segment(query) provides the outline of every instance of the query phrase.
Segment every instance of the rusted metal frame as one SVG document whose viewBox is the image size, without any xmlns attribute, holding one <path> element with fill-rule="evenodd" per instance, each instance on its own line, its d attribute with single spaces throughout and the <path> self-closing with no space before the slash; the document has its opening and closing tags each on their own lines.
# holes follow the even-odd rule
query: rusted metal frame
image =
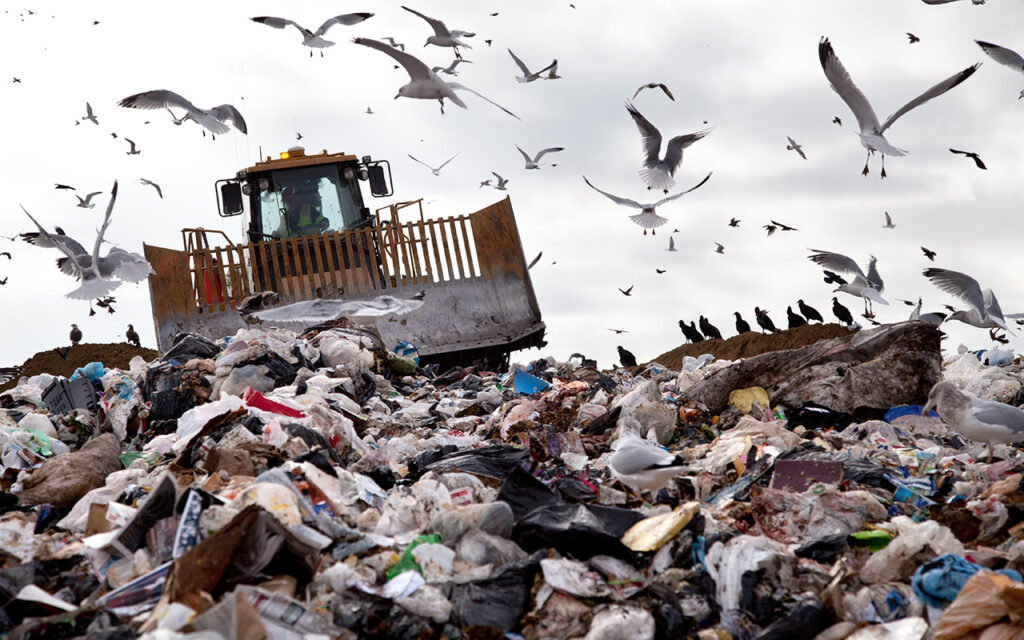
<svg viewBox="0 0 1024 640">
<path fill-rule="evenodd" d="M 243 289 L 237 297 L 239 301 L 243 298 L 255 292 L 253 284 L 249 274 L 249 268 L 252 263 L 251 259 L 247 260 L 247 255 L 252 257 L 253 253 L 252 243 L 237 246 L 239 263 L 238 267 Z"/>
<path fill-rule="evenodd" d="M 452 263 L 450 242 L 449 242 L 445 223 L 447 219 L 443 219 L 441 220 L 436 220 L 435 223 L 440 233 L 441 238 L 441 242 L 444 252 L 447 269 L 447 280 L 451 281 L 455 279 L 455 271 Z"/>
<path fill-rule="evenodd" d="M 351 272 L 351 261 L 348 254 L 345 232 L 335 232 L 335 252 L 339 261 L 339 269 L 341 273 L 340 277 L 345 281 L 342 287 L 342 293 L 348 294 L 355 290 L 355 286 L 354 279 Z"/>
<path fill-rule="evenodd" d="M 456 219 L 452 217 L 445 220 L 451 226 L 452 243 L 458 268 L 460 280 L 466 278 L 465 270 L 458 238 L 458 232 L 455 224 Z"/>
<path fill-rule="evenodd" d="M 310 298 L 310 289 L 309 282 L 301 273 L 302 263 L 300 259 L 298 241 L 297 237 L 291 237 L 285 241 L 291 249 L 290 255 L 290 259 L 287 264 L 290 272 L 289 277 L 296 286 L 296 301 Z"/>
<path fill-rule="evenodd" d="M 391 275 L 397 286 L 401 284 L 402 272 L 399 255 L 400 233 L 397 225 L 391 224 L 386 228 L 386 233 L 388 237 L 387 243 L 392 267 Z"/>
<path fill-rule="evenodd" d="M 467 267 L 470 277 L 481 274 L 479 270 L 474 268 L 473 251 L 473 245 L 470 240 L 466 225 L 467 219 L 465 216 L 460 216 L 459 221 L 461 226 L 462 236 L 466 252 Z"/>
<path fill-rule="evenodd" d="M 212 250 L 215 255 L 213 267 L 214 280 L 213 287 L 214 294 L 217 298 L 215 302 L 216 307 L 220 312 L 230 309 L 229 297 L 227 287 L 229 275 L 225 266 L 224 251 L 223 247 L 218 247 Z"/>
<path fill-rule="evenodd" d="M 386 249 L 384 248 L 383 233 L 382 227 L 378 224 L 378 226 L 368 230 L 374 242 L 374 246 L 380 254 L 379 266 L 380 266 L 384 280 L 382 284 L 382 289 L 392 288 L 391 275 L 388 265 Z"/>
<path fill-rule="evenodd" d="M 433 221 L 428 221 L 427 226 L 431 229 L 430 236 L 430 242 L 433 248 L 435 272 L 435 282 L 439 282 L 445 280 L 440 253 L 437 240 L 437 229 L 438 225 Z"/>
<path fill-rule="evenodd" d="M 315 262 L 314 251 L 310 243 L 316 243 L 316 237 L 312 236 L 304 236 L 297 239 L 302 253 L 303 260 L 306 266 L 306 273 L 305 275 L 310 287 L 309 299 L 320 297 L 319 293 L 323 288 L 323 277 Z"/>
<path fill-rule="evenodd" d="M 350 258 L 349 269 L 352 275 L 353 281 L 353 293 L 361 293 L 366 291 L 366 287 L 364 282 L 361 277 L 361 271 L 364 262 L 360 252 L 358 239 L 354 232 L 350 230 L 344 232 L 346 249 L 348 249 Z"/>
<path fill-rule="evenodd" d="M 400 251 L 404 267 L 402 283 L 403 285 L 415 278 L 415 274 L 412 267 L 410 259 L 410 240 L 408 235 L 402 227 L 398 227 L 398 231 L 400 238 Z"/>
<path fill-rule="evenodd" d="M 379 280 L 382 276 L 380 266 L 377 259 L 375 250 L 374 237 L 370 229 L 363 228 L 358 230 L 362 242 L 362 246 L 365 251 L 366 267 L 370 280 L 370 286 L 375 292 L 383 289 L 383 283 Z"/>
<path fill-rule="evenodd" d="M 434 282 L 433 270 L 431 262 L 431 258 L 429 248 L 427 232 L 425 221 L 421 220 L 415 223 L 419 230 L 420 237 L 418 241 L 422 246 L 422 261 L 423 271 L 421 281 Z"/>
</svg>

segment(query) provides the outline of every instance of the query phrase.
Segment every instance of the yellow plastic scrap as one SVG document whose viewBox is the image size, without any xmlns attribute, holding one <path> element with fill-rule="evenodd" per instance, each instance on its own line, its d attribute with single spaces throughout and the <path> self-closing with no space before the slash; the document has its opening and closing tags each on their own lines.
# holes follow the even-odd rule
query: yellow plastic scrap
<svg viewBox="0 0 1024 640">
<path fill-rule="evenodd" d="M 770 401 L 766 391 L 761 387 L 755 387 L 740 389 L 736 389 L 730 392 L 728 401 L 729 405 L 746 414 L 750 412 L 755 402 L 766 408 L 770 408 Z"/>
<path fill-rule="evenodd" d="M 674 538 L 691 520 L 699 511 L 699 502 L 692 501 L 678 506 L 671 512 L 647 518 L 639 521 L 626 532 L 621 539 L 622 543 L 631 550 L 639 552 L 655 551 Z"/>
</svg>

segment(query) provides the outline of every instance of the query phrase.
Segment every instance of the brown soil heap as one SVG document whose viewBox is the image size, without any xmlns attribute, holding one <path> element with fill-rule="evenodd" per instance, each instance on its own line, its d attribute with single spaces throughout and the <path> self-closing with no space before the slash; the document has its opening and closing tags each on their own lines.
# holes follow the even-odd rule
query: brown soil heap
<svg viewBox="0 0 1024 640">
<path fill-rule="evenodd" d="M 798 348 L 823 340 L 847 335 L 851 332 L 841 325 L 834 324 L 810 324 L 772 334 L 759 333 L 752 331 L 743 333 L 726 340 L 710 339 L 698 343 L 682 345 L 653 359 L 653 361 L 673 370 L 680 370 L 684 356 L 697 357 L 705 353 L 710 353 L 718 359 L 731 360 L 746 358 L 768 352 Z"/>
<path fill-rule="evenodd" d="M 4 385 L 0 385 L 0 392 L 15 387 L 20 376 L 30 376 L 46 373 L 59 376 L 70 377 L 76 369 L 92 362 L 100 362 L 107 368 L 128 369 L 130 360 L 137 355 L 141 356 L 148 362 L 157 358 L 161 354 L 151 349 L 135 347 L 127 343 L 84 343 L 70 347 L 65 359 L 54 349 L 40 352 L 29 358 L 22 366 L 22 374 Z"/>
</svg>

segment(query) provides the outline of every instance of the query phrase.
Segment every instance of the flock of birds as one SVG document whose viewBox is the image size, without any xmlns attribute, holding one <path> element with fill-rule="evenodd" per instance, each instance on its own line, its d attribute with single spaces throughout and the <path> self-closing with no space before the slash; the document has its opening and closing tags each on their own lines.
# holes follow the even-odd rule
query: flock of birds
<svg viewBox="0 0 1024 640">
<path fill-rule="evenodd" d="M 647 202 L 617 196 L 594 185 L 584 174 L 584 184 L 618 205 L 639 211 L 628 218 L 652 236 L 668 221 L 658 209 L 702 187 L 711 177 L 711 171 L 693 186 L 671 193 L 686 150 L 713 132 L 713 127 L 666 137 L 632 102 L 648 89 L 674 102 L 676 97 L 664 82 L 648 82 L 638 87 L 624 108 L 640 133 L 642 154 L 638 176 L 648 191 L 661 191 L 662 198 Z M 468 109 L 459 93 L 471 93 L 516 119 L 516 113 L 462 84 L 441 78 L 458 75 L 457 66 L 470 63 L 460 51 L 473 49 L 467 41 L 477 34 L 448 27 L 445 22 L 403 5 L 403 9 L 426 22 L 432 32 L 423 45 L 450 49 L 456 59 L 447 67 L 431 66 L 407 51 L 405 45 L 388 36 L 377 39 L 355 37 L 351 42 L 383 53 L 408 74 L 408 82 L 398 87 L 395 98 L 437 101 L 443 114 L 446 101 Z M 49 232 L 33 218 L 37 231 L 20 235 L 36 246 L 60 250 L 59 269 L 79 282 L 67 297 L 85 300 L 103 300 L 122 282 L 140 282 L 152 271 L 143 257 L 113 246 L 105 255 L 101 250 L 116 195 L 116 182 L 107 210 L 91 251 L 56 227 Z M 885 178 L 885 156 L 905 156 L 908 152 L 891 144 L 885 136 L 890 126 L 911 110 L 959 86 L 976 72 L 980 64 L 969 66 L 924 91 L 881 121 L 838 57 L 829 39 L 823 36 L 818 46 L 819 60 L 826 79 L 848 107 L 857 121 L 860 141 L 868 153 L 863 172 L 868 174 L 870 157 L 877 152 L 881 158 L 881 176 Z M 243 114 L 231 103 L 202 109 L 174 90 L 158 89 L 131 94 L 117 102 L 123 108 L 168 111 L 175 126 L 191 121 L 213 139 L 234 129 L 245 135 L 248 130 Z M 945 314 L 923 314 L 929 318 L 955 319 L 977 326 L 1010 332 L 1006 319 L 1018 317 L 1014 314 L 1003 315 L 994 296 L 966 274 L 937 268 L 926 269 L 923 274 L 943 290 L 962 298 L 968 307 Z M 809 259 L 825 269 L 825 282 L 838 285 L 834 290 L 864 299 L 864 318 L 874 321 L 873 304 L 888 304 L 882 297 L 883 286 L 872 257 L 866 273 L 851 259 L 835 252 L 814 250 Z M 294 27 L 311 56 L 336 44 L 326 38 L 335 28 L 360 24 L 373 17 L 371 12 L 341 14 L 326 19 L 314 31 L 288 18 L 269 16 L 251 17 L 253 22 L 281 30 Z M 519 84 L 558 79 L 558 60 L 533 68 L 508 48 Z M 976 44 L 993 60 L 1024 73 L 1024 58 L 1009 48 L 979 40 Z M 532 154 L 515 144 L 528 171 L 556 165 L 543 163 L 564 147 L 549 147 Z M 679 323 L 689 341 L 721 335 L 702 315 L 699 333 L 694 323 Z M 822 318 L 820 314 L 801 300 L 797 303 L 799 314 L 787 308 L 789 327 Z M 410 159 L 437 175 L 459 156 L 458 152 L 436 167 L 408 153 Z M 851 313 L 833 296 L 833 314 L 846 325 L 854 324 Z M 492 176 L 479 184 L 505 191 L 510 180 L 492 171 Z M 91 209 L 102 192 L 96 191 L 77 196 L 78 207 Z M 766 331 L 775 330 L 767 311 L 755 307 L 756 322 Z M 798 231 L 795 227 L 773 220 L 763 226 L 768 236 L 780 231 Z M 979 169 L 987 168 L 977 153 L 950 148 L 950 152 L 971 158 Z M 787 136 L 787 148 L 807 159 L 804 146 Z M 79 122 L 100 123 L 89 102 Z M 153 188 L 161 199 L 164 195 L 158 183 L 140 177 L 139 182 Z M 134 141 L 124 137 L 129 146 L 125 154 L 138 155 L 142 151 Z M 750 326 L 735 312 L 737 331 Z M 724 255 L 726 246 L 715 241 L 713 251 Z M 896 227 L 886 211 L 884 228 Z M 677 251 L 674 238 L 670 236 L 667 251 Z M 740 219 L 731 218 L 729 227 L 739 227 Z M 930 5 L 954 0 L 922 0 Z M 911 44 L 920 39 L 908 34 Z M 57 189 L 74 189 L 58 183 Z M 838 115 L 833 122 L 843 124 Z M 914 313 L 921 316 L 919 304 Z"/>
</svg>

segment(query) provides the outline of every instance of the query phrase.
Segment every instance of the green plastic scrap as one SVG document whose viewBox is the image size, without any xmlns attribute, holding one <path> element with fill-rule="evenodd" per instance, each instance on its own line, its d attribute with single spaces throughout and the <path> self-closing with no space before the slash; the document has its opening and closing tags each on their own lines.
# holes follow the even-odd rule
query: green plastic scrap
<svg viewBox="0 0 1024 640">
<path fill-rule="evenodd" d="M 385 571 L 385 580 L 389 581 L 396 576 L 406 571 L 414 570 L 422 574 L 422 569 L 414 559 L 411 551 L 421 544 L 428 543 L 441 543 L 441 535 L 436 533 L 427 535 L 419 535 L 404 549 L 397 562 Z"/>
<path fill-rule="evenodd" d="M 861 531 L 850 534 L 849 540 L 852 545 L 861 546 L 867 546 L 871 552 L 875 552 L 884 548 L 891 542 L 892 538 L 891 534 L 881 530 L 869 530 L 865 531 Z"/>
<path fill-rule="evenodd" d="M 41 456 L 48 457 L 52 455 L 51 441 L 50 437 L 34 429 L 20 427 L 12 430 L 12 434 L 16 434 L 22 432 L 29 434 L 28 438 L 22 437 L 16 437 L 20 444 Z"/>
</svg>

